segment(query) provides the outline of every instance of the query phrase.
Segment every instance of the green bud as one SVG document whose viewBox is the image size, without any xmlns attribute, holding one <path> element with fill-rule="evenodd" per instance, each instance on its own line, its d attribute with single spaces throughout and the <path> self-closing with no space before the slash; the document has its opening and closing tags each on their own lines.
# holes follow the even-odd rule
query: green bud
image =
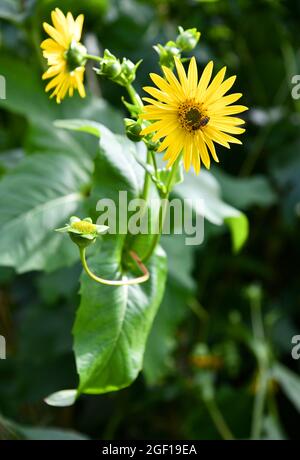
<svg viewBox="0 0 300 460">
<path fill-rule="evenodd" d="M 124 119 L 125 127 L 125 131 L 127 136 L 130 140 L 134 142 L 138 142 L 141 141 L 142 137 L 140 134 L 142 130 L 141 123 L 140 119 L 139 121 L 138 121 L 126 118 Z"/>
<path fill-rule="evenodd" d="M 93 224 L 92 219 L 88 217 L 82 220 L 76 216 L 72 216 L 68 224 L 67 224 L 62 228 L 56 229 L 57 232 L 68 233 L 73 242 L 79 246 L 80 248 L 84 248 L 95 242 L 96 238 L 102 233 L 106 232 L 109 227 L 102 225 Z"/>
<path fill-rule="evenodd" d="M 175 42 L 169 41 L 164 47 L 160 44 L 156 45 L 153 47 L 158 54 L 159 56 L 159 62 L 161 66 L 165 66 L 172 69 L 174 66 L 174 58 L 175 56 L 180 57 L 180 49 L 177 47 Z"/>
<path fill-rule="evenodd" d="M 122 64 L 121 67 L 122 68 L 121 75 L 122 81 L 121 79 L 120 84 L 122 84 L 126 86 L 134 81 L 136 77 L 136 71 L 140 64 L 141 64 L 142 60 L 138 61 L 139 62 L 135 64 L 127 58 L 123 58 Z"/>
<path fill-rule="evenodd" d="M 245 289 L 245 293 L 249 300 L 249 301 L 259 305 L 261 303 L 262 299 L 262 289 L 260 285 L 256 283 L 254 283 L 250 285 Z"/>
<path fill-rule="evenodd" d="M 68 68 L 71 72 L 77 68 L 85 65 L 87 60 L 85 56 L 86 56 L 87 51 L 85 47 L 81 44 L 76 41 L 72 41 L 70 46 L 68 50 L 66 51 L 65 55 L 67 63 Z"/>
<path fill-rule="evenodd" d="M 189 52 L 193 50 L 196 46 L 199 40 L 201 34 L 197 30 L 196 28 L 189 29 L 185 30 L 180 26 L 179 27 L 179 35 L 178 35 L 176 40 L 176 44 L 182 51 Z"/>
<path fill-rule="evenodd" d="M 121 71 L 121 66 L 120 62 L 110 51 L 106 49 L 104 52 L 104 55 L 100 63 L 100 65 L 99 69 L 95 69 L 97 74 L 104 76 L 112 80 L 114 80 L 120 75 Z"/>
</svg>

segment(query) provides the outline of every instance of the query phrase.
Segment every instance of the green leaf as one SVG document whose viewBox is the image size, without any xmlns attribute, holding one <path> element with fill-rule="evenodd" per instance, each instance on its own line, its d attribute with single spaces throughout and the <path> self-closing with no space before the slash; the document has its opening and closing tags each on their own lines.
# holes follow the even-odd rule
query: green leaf
<svg viewBox="0 0 300 460">
<path fill-rule="evenodd" d="M 89 438 L 82 434 L 72 430 L 62 429 L 51 427 L 39 428 L 35 427 L 21 426 L 19 429 L 22 434 L 24 435 L 25 439 L 30 440 L 46 441 L 57 440 L 57 441 L 64 440 L 70 441 L 74 440 L 88 440 Z"/>
<path fill-rule="evenodd" d="M 8 419 L 4 418 L 0 415 L 0 423 L 1 429 L 0 436 L 0 440 L 86 440 L 89 438 L 82 434 L 72 430 L 63 429 L 52 427 L 35 427 L 24 425 L 20 425 Z"/>
<path fill-rule="evenodd" d="M 193 299 L 195 290 L 195 284 L 191 275 L 194 263 L 194 247 L 184 245 L 184 235 L 169 235 L 161 237 L 161 244 L 167 254 L 168 262 L 168 279 L 164 297 L 162 303 L 156 316 L 148 339 L 146 348 L 143 372 L 149 385 L 159 384 L 170 373 L 174 371 L 175 363 L 172 355 L 177 345 L 177 336 L 176 332 L 178 327 L 189 311 L 187 303 Z"/>
<path fill-rule="evenodd" d="M 259 175 L 250 177 L 240 178 L 231 176 L 218 168 L 214 168 L 213 172 L 221 187 L 224 200 L 240 209 L 247 209 L 255 205 L 264 207 L 269 206 L 275 203 L 277 198 L 275 192 L 272 188 L 268 178 Z"/>
<path fill-rule="evenodd" d="M 166 275 L 166 261 L 165 254 L 160 247 L 149 262 L 150 279 L 146 283 L 129 286 L 118 286 L 114 287 L 97 284 L 84 273 L 81 280 L 81 301 L 74 327 L 74 347 L 78 371 L 80 378 L 79 393 L 86 393 L 99 394 L 124 388 L 133 382 L 142 368 L 145 345 L 154 317 L 162 299 Z M 89 264 L 94 272 L 108 279 L 117 279 L 120 275 L 120 258 L 122 247 L 107 244 L 106 248 L 102 248 L 100 253 L 89 260 Z M 123 272 L 123 276 L 133 276 Z"/>
<path fill-rule="evenodd" d="M 296 409 L 300 412 L 300 377 L 281 364 L 276 364 L 273 369 L 273 375 L 274 379 L 278 382 L 285 394 L 289 399 Z"/>
<path fill-rule="evenodd" d="M 245 214 L 241 213 L 237 216 L 224 218 L 224 222 L 229 226 L 231 232 L 233 252 L 238 252 L 242 247 L 246 241 L 248 236 L 249 230 L 249 225 L 248 220 Z"/>
<path fill-rule="evenodd" d="M 194 203 L 200 200 L 203 200 L 204 207 L 203 212 L 204 216 L 207 220 L 215 225 L 220 225 L 227 223 L 231 231 L 232 242 L 234 250 L 239 250 L 247 239 L 248 235 L 248 226 L 247 217 L 237 209 L 229 205 L 222 200 L 220 185 L 212 174 L 206 171 L 202 171 L 198 176 L 191 174 L 185 174 L 185 179 L 183 183 L 175 187 L 175 193 L 183 199 L 191 199 Z"/>
<path fill-rule="evenodd" d="M 75 131 L 88 133 L 97 137 L 100 138 L 101 134 L 101 124 L 96 122 L 90 121 L 92 120 L 66 119 L 68 120 L 57 120 L 53 123 L 55 127 Z"/>
<path fill-rule="evenodd" d="M 68 264 L 74 263 L 78 256 L 76 250 L 70 242 L 54 232 L 55 228 L 63 225 L 71 215 L 81 213 L 79 209 L 82 205 L 84 198 L 83 192 L 90 179 L 92 161 L 87 165 L 86 159 L 81 163 L 75 158 L 58 154 L 44 155 L 37 155 L 27 158 L 10 173 L 5 176 L 0 183 L 0 265 L 14 267 L 19 272 L 42 269 L 52 269 Z"/>
<path fill-rule="evenodd" d="M 170 189 L 176 185 L 178 185 L 182 183 L 184 179 L 183 174 L 183 169 L 181 164 L 180 164 L 175 173 L 170 185 Z M 168 169 L 165 168 L 158 170 L 158 176 L 161 181 L 165 184 L 168 182 L 169 177 L 171 173 L 171 169 Z"/>
<path fill-rule="evenodd" d="M 62 390 L 54 393 L 50 395 L 44 399 L 45 403 L 51 406 L 58 407 L 67 407 L 72 405 L 75 403 L 77 395 L 77 390 L 71 389 L 67 390 Z"/>
</svg>

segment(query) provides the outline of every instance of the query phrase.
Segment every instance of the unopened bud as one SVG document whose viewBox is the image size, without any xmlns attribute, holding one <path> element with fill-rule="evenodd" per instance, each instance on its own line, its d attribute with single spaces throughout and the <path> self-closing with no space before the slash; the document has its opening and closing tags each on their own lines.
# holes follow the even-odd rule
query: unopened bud
<svg viewBox="0 0 300 460">
<path fill-rule="evenodd" d="M 178 35 L 176 40 L 176 44 L 182 51 L 189 52 L 193 50 L 196 46 L 199 40 L 201 34 L 197 30 L 196 28 L 189 29 L 185 30 L 181 27 L 179 25 L 179 35 Z"/>
</svg>

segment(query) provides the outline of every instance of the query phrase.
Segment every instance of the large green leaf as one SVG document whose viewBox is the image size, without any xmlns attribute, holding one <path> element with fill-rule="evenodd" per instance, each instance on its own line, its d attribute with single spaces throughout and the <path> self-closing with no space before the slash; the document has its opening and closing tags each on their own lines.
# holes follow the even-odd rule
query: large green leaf
<svg viewBox="0 0 300 460">
<path fill-rule="evenodd" d="M 77 251 L 70 242 L 54 232 L 53 230 L 65 222 L 73 214 L 77 212 L 84 199 L 84 190 L 89 182 L 92 169 L 92 162 L 87 162 L 86 158 L 81 162 L 68 156 L 58 154 L 44 155 L 36 155 L 26 159 L 10 173 L 6 175 L 0 183 L 0 265 L 14 267 L 19 272 L 41 269 L 53 269 L 64 265 L 73 263 L 77 258 Z"/>
<path fill-rule="evenodd" d="M 120 389 L 129 385 L 136 378 L 142 367 L 145 345 L 154 317 L 162 299 L 166 275 L 166 261 L 165 254 L 159 247 L 148 264 L 150 279 L 145 283 L 137 285 L 112 287 L 98 284 L 83 274 L 81 281 L 81 301 L 73 331 L 74 335 L 74 347 L 78 371 L 80 378 L 79 393 L 103 393 Z M 92 257 L 89 262 L 93 271 L 108 279 L 116 279 L 122 276 L 133 276 L 123 271 L 121 276 L 121 258 L 122 244 L 105 244 L 100 253 Z"/>
<path fill-rule="evenodd" d="M 239 209 L 247 209 L 254 205 L 266 207 L 274 204 L 276 200 L 276 195 L 268 178 L 261 175 L 257 175 L 252 177 L 243 177 L 243 178 L 231 176 L 218 168 L 214 168 L 213 173 L 219 182 L 222 190 L 222 196 L 224 200 Z"/>
<path fill-rule="evenodd" d="M 219 184 L 212 174 L 206 171 L 201 171 L 201 173 L 197 176 L 193 174 L 186 174 L 184 182 L 175 188 L 175 193 L 183 199 L 188 199 L 193 200 L 193 203 L 203 199 L 203 213 L 205 218 L 210 222 L 216 225 L 228 224 L 231 231 L 233 246 L 234 250 L 239 250 L 245 242 L 248 236 L 248 224 L 247 217 L 241 212 L 223 201 L 221 194 L 221 189 Z"/>
<path fill-rule="evenodd" d="M 185 246 L 183 235 L 167 235 L 162 237 L 161 242 L 162 246 L 166 252 L 168 259 L 168 279 L 163 300 L 155 319 L 147 343 L 143 371 L 149 384 L 156 384 L 161 382 L 174 368 L 174 360 L 172 355 L 176 347 L 177 341 L 177 336 L 176 332 L 179 325 L 189 311 L 188 303 L 192 301 L 195 293 L 195 284 L 191 274 L 194 264 L 194 246 Z"/>
</svg>

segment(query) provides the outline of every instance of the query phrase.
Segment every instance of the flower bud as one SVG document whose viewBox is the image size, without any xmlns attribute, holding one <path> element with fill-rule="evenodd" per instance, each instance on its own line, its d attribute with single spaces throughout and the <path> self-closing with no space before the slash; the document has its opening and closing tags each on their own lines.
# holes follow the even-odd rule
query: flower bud
<svg viewBox="0 0 300 460">
<path fill-rule="evenodd" d="M 61 228 L 55 230 L 62 233 L 68 233 L 73 242 L 79 246 L 80 248 L 84 248 L 95 242 L 96 239 L 100 234 L 105 232 L 109 227 L 102 225 L 97 225 L 92 223 L 92 219 L 88 217 L 82 220 L 75 216 L 72 216 L 68 224 Z"/>
<path fill-rule="evenodd" d="M 141 123 L 140 119 L 139 121 L 138 121 L 126 118 L 124 119 L 125 127 L 125 131 L 127 136 L 130 140 L 134 142 L 138 142 L 141 141 L 142 137 L 140 134 L 142 130 Z"/>
<path fill-rule="evenodd" d="M 136 77 L 136 71 L 138 67 L 142 61 L 137 61 L 139 62 L 135 64 L 127 58 L 123 58 L 122 64 L 121 67 L 121 75 L 122 81 L 120 81 L 120 84 L 122 84 L 126 86 L 134 81 Z"/>
<path fill-rule="evenodd" d="M 97 74 L 102 75 L 112 80 L 114 80 L 120 75 L 121 71 L 121 66 L 120 62 L 110 51 L 106 49 L 104 52 L 104 55 L 101 61 L 99 69 L 95 69 Z"/>
<path fill-rule="evenodd" d="M 193 50 L 196 46 L 199 40 L 201 34 L 197 30 L 196 28 L 189 29 L 185 30 L 180 26 L 179 27 L 179 35 L 178 35 L 176 40 L 176 44 L 182 51 L 189 52 Z"/>
<path fill-rule="evenodd" d="M 175 56 L 180 57 L 180 51 L 175 42 L 171 41 L 169 41 L 164 47 L 160 44 L 154 46 L 155 51 L 158 53 L 159 57 L 159 62 L 161 66 L 165 66 L 172 69 L 174 66 L 174 58 Z"/>
</svg>

